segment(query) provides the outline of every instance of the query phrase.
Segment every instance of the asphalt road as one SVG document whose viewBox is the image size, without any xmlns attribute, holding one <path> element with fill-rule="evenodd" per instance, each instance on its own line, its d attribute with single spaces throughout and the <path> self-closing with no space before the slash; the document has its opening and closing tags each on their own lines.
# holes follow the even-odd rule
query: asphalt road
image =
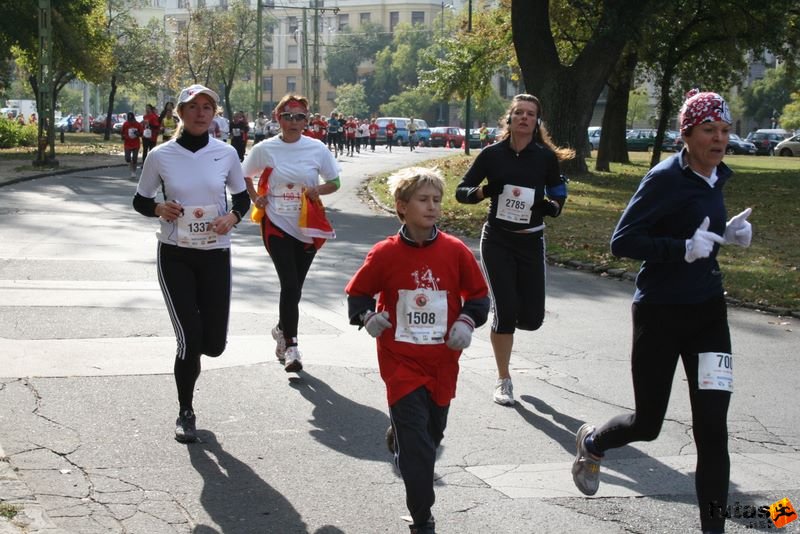
<svg viewBox="0 0 800 534">
<path fill-rule="evenodd" d="M 393 473 L 382 437 L 389 420 L 372 339 L 347 324 L 343 287 L 373 243 L 397 230 L 397 219 L 366 204 L 356 194 L 367 176 L 448 153 L 446 149 L 396 150 L 392 155 L 379 151 L 342 160 L 342 189 L 325 199 L 338 236 L 320 251 L 309 275 L 301 305 L 300 338 L 306 369 L 300 382 L 290 383 L 275 359 L 269 330 L 277 316 L 277 279 L 253 224 L 239 225 L 233 244 L 234 287 L 229 347 L 220 358 L 204 358 L 195 402 L 202 443 L 185 446 L 172 439 L 177 404 L 172 372 L 174 339 L 155 276 L 155 224 L 129 207 L 135 187 L 123 167 L 44 178 L 0 187 L 0 458 L 0 504 L 18 504 L 22 512 L 11 522 L 0 518 L 0 532 L 74 533 L 270 533 L 361 534 L 406 532 L 403 482 Z M 695 456 L 683 371 L 676 372 L 671 405 L 660 438 L 607 453 L 597 497 L 585 498 L 573 486 L 569 470 L 574 453 L 574 434 L 584 420 L 598 423 L 632 407 L 629 367 L 631 282 L 550 267 L 546 323 L 538 332 L 518 335 L 512 361 L 517 406 L 508 409 L 491 403 L 495 371 L 485 326 L 462 357 L 462 369 L 437 470 L 435 514 L 439 533 L 688 532 L 699 530 L 693 482 Z M 749 505 L 765 506 L 785 497 L 800 506 L 800 437 L 796 389 L 800 379 L 798 321 L 734 308 L 729 313 L 736 365 L 735 392 L 729 416 L 732 468 L 730 533 L 765 529 L 769 520 L 741 517 Z M 797 520 L 782 532 L 800 532 Z"/>
</svg>

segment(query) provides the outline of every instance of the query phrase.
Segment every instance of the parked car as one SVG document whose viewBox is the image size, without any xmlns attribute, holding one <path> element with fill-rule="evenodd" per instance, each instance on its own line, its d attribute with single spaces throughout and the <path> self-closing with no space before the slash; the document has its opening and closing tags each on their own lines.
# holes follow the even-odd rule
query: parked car
<svg viewBox="0 0 800 534">
<path fill-rule="evenodd" d="M 653 129 L 634 129 L 628 131 L 626 137 L 627 151 L 643 151 L 652 152 L 655 142 L 657 130 Z M 676 151 L 681 149 L 683 145 L 679 141 L 679 133 L 674 131 L 666 131 L 662 143 L 662 151 Z"/>
<path fill-rule="evenodd" d="M 116 122 L 112 126 L 112 133 L 118 135 L 122 135 L 122 128 L 127 118 L 125 114 L 118 114 Z M 143 120 L 143 115 L 136 115 L 135 117 L 137 122 L 141 123 Z"/>
<path fill-rule="evenodd" d="M 796 136 L 784 140 L 777 144 L 775 148 L 775 153 L 781 156 L 800 156 L 800 135 L 794 135 Z"/>
<path fill-rule="evenodd" d="M 474 128 L 470 130 L 470 139 L 469 144 L 470 148 L 481 148 L 480 133 L 479 128 Z M 497 128 L 488 128 L 488 143 L 491 144 L 496 141 Z M 466 129 L 461 129 L 462 137 L 466 134 Z"/>
<path fill-rule="evenodd" d="M 602 128 L 594 126 L 596 127 L 588 127 L 588 137 L 590 145 L 592 150 L 598 150 L 600 141 L 601 132 Z"/>
<path fill-rule="evenodd" d="M 379 128 L 376 139 L 377 143 L 384 144 L 386 141 L 385 128 L 391 118 L 397 128 L 394 138 L 395 145 L 409 145 L 408 132 L 407 125 L 411 118 L 395 117 L 380 117 L 375 120 Z M 418 141 L 427 146 L 429 146 L 431 131 L 425 120 L 417 118 L 414 119 L 417 129 L 417 137 Z"/>
<path fill-rule="evenodd" d="M 662 142 L 662 150 L 668 152 L 676 152 L 681 150 L 683 146 L 682 140 L 678 131 L 669 130 L 664 132 L 664 138 Z"/>
<path fill-rule="evenodd" d="M 784 130 L 774 129 L 760 129 L 753 132 L 749 133 L 746 140 L 751 142 L 756 146 L 756 155 L 771 155 L 775 154 L 775 149 L 778 143 L 790 137 L 790 133 Z"/>
<path fill-rule="evenodd" d="M 456 127 L 447 126 L 445 127 L 437 127 L 431 128 L 430 141 L 430 146 L 435 147 L 441 147 L 460 148 L 463 142 L 464 137 L 460 129 Z"/>
<path fill-rule="evenodd" d="M 738 135 L 731 133 L 729 136 L 728 144 L 726 150 L 726 154 L 737 154 L 756 155 L 756 146 L 751 142 L 741 139 Z"/>
<path fill-rule="evenodd" d="M 117 117 L 112 114 L 111 116 L 103 115 L 96 118 L 92 120 L 90 127 L 91 133 L 104 133 L 106 129 L 106 123 L 110 124 L 113 131 L 113 126 L 117 121 Z"/>
<path fill-rule="evenodd" d="M 77 128 L 76 124 L 75 117 L 71 115 L 66 115 L 56 121 L 55 126 L 57 131 L 61 132 L 61 131 L 69 133 L 76 132 Z"/>
</svg>

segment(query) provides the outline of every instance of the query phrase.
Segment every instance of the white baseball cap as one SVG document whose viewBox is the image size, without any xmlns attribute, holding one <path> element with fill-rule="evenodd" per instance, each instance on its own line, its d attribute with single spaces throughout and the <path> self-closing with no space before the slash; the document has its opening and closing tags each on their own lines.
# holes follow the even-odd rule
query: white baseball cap
<svg viewBox="0 0 800 534">
<path fill-rule="evenodd" d="M 178 98 L 178 103 L 181 104 L 192 101 L 198 94 L 205 94 L 209 96 L 213 99 L 215 105 L 217 105 L 219 98 L 218 94 L 212 90 L 200 84 L 194 84 L 183 89 Z"/>
</svg>

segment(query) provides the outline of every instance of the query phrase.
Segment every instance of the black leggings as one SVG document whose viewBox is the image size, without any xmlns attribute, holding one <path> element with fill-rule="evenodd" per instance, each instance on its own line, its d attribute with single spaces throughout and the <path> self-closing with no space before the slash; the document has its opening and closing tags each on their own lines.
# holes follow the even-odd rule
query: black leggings
<svg viewBox="0 0 800 534">
<path fill-rule="evenodd" d="M 279 312 L 279 327 L 283 331 L 284 337 L 289 345 L 296 345 L 297 341 L 299 317 L 299 304 L 305 279 L 316 253 L 316 248 L 311 244 L 304 243 L 285 233 L 281 236 L 273 234 L 266 236 L 264 243 L 276 269 L 280 285 Z"/>
<path fill-rule="evenodd" d="M 151 150 L 157 145 L 153 140 L 144 138 L 146 139 L 142 139 L 142 161 L 144 162 L 150 150 Z"/>
<path fill-rule="evenodd" d="M 700 304 L 673 305 L 634 303 L 632 307 L 633 323 L 632 373 L 636 413 L 617 416 L 598 428 L 594 434 L 594 445 L 601 451 L 621 447 L 633 441 L 652 441 L 659 435 L 666 412 L 678 358 L 682 359 L 687 379 L 692 413 L 692 428 L 697 451 L 695 483 L 703 530 L 724 529 L 729 479 L 728 433 L 726 420 L 731 393 L 718 390 L 699 390 L 698 385 L 698 353 L 706 352 L 731 353 L 731 346 L 724 298 L 720 297 Z"/>
<path fill-rule="evenodd" d="M 494 315 L 491 330 L 500 334 L 513 334 L 516 328 L 523 330 L 536 330 L 543 324 L 545 308 L 545 278 L 544 239 L 542 231 L 531 233 L 516 233 L 484 225 L 480 244 L 481 264 L 490 289 L 494 311 Z"/>
<path fill-rule="evenodd" d="M 179 247 L 158 242 L 157 266 L 159 282 L 175 332 L 177 344 L 174 372 L 181 411 L 192 408 L 194 387 L 201 370 L 200 357 L 203 353 L 214 358 L 224 351 L 227 340 L 231 287 L 230 249 L 203 250 Z"/>
<path fill-rule="evenodd" d="M 427 522 L 431 515 L 431 508 L 435 502 L 434 488 L 434 467 L 437 449 L 442 441 L 447 422 L 449 406 L 439 406 L 434 403 L 428 390 L 420 387 L 399 400 L 390 408 L 391 421 L 395 431 L 395 441 L 396 461 L 403 478 L 406 491 L 406 504 L 415 525 L 420 526 Z"/>
</svg>

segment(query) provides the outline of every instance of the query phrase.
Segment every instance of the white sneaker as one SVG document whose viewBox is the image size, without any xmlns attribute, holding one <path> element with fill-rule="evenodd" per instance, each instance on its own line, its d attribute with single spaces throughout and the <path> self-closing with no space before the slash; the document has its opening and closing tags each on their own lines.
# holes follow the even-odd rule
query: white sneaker
<svg viewBox="0 0 800 534">
<path fill-rule="evenodd" d="M 132 178 L 136 178 L 136 173 L 135 171 L 131 171 L 130 177 Z"/>
<path fill-rule="evenodd" d="M 273 338 L 276 342 L 275 354 L 277 358 L 281 363 L 285 363 L 286 342 L 281 329 L 277 325 L 272 329 L 271 334 Z"/>
<path fill-rule="evenodd" d="M 301 360 L 301 354 L 297 346 L 292 346 L 286 348 L 284 355 L 285 361 L 285 372 L 298 372 L 302 370 L 303 366 Z"/>
<path fill-rule="evenodd" d="M 509 377 L 504 379 L 498 379 L 496 383 L 493 399 L 495 403 L 508 406 L 514 405 L 513 388 L 512 380 Z"/>
<path fill-rule="evenodd" d="M 591 496 L 597 492 L 599 487 L 599 482 L 600 466 L 602 458 L 591 453 L 587 449 L 585 443 L 586 437 L 595 432 L 595 427 L 588 424 L 583 424 L 580 428 L 576 436 L 576 456 L 571 469 L 574 482 L 576 486 L 583 494 Z"/>
</svg>

